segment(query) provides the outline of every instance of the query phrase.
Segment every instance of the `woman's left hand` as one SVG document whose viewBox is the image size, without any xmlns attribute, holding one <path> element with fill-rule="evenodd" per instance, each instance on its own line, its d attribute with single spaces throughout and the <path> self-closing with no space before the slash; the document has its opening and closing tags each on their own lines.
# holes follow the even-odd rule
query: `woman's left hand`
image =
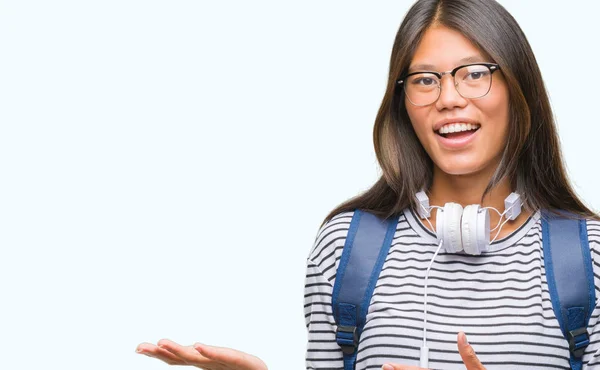
<svg viewBox="0 0 600 370">
<path fill-rule="evenodd" d="M 458 350 L 460 355 L 467 370 L 485 370 L 485 367 L 481 363 L 476 355 L 475 351 L 472 347 L 468 342 L 466 336 L 464 332 L 459 332 L 457 340 Z M 394 364 L 386 364 L 381 368 L 384 370 L 428 370 L 420 367 Z"/>
</svg>

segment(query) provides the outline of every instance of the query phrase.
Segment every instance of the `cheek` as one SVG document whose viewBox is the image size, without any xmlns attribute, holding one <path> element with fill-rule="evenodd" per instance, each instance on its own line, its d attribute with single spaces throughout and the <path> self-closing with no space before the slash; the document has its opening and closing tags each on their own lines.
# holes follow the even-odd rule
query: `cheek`
<svg viewBox="0 0 600 370">
<path fill-rule="evenodd" d="M 493 128 L 497 133 L 506 134 L 509 118 L 509 97 L 507 88 L 504 84 L 500 84 L 494 91 L 496 93 L 490 95 L 485 105 L 481 107 L 482 112 L 485 112 L 486 118 L 493 122 Z"/>
<path fill-rule="evenodd" d="M 426 127 L 426 113 L 424 109 L 412 106 L 406 105 L 406 110 L 412 126 L 422 144 L 423 142 L 423 136 L 425 135 Z"/>
</svg>

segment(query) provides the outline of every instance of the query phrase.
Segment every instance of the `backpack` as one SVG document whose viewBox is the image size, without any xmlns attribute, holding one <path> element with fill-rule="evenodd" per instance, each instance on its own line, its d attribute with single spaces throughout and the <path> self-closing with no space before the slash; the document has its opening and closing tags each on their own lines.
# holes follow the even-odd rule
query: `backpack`
<svg viewBox="0 0 600 370">
<path fill-rule="evenodd" d="M 556 215 L 542 210 L 542 240 L 546 274 L 553 309 L 563 334 L 569 345 L 571 370 L 581 370 L 583 354 L 589 342 L 587 326 L 595 304 L 595 290 L 593 270 L 589 246 L 586 221 L 568 218 L 568 214 Z M 343 352 L 344 370 L 354 370 L 360 336 L 364 327 L 369 306 L 374 289 L 392 242 L 398 222 L 398 217 L 384 220 L 373 214 L 362 210 L 356 210 L 352 218 L 337 272 L 332 297 L 332 308 L 335 321 L 337 325 L 336 340 Z"/>
</svg>

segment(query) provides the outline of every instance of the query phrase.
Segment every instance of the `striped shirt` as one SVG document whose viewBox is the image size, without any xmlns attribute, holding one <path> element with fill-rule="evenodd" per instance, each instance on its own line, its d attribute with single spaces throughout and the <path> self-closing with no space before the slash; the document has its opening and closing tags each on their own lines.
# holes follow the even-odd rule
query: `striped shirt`
<svg viewBox="0 0 600 370">
<path fill-rule="evenodd" d="M 536 212 L 519 228 L 506 237 L 491 244 L 490 251 L 478 256 L 440 252 L 431 267 L 428 284 L 427 345 L 429 349 L 429 367 L 436 369 L 465 369 L 457 348 L 457 332 L 464 331 L 482 363 L 488 369 L 570 369 L 568 344 L 561 332 L 553 310 L 547 285 L 543 258 L 540 213 Z M 423 309 L 425 272 L 438 245 L 435 236 L 411 210 L 405 210 L 400 216 L 391 247 L 376 285 L 368 312 L 366 324 L 360 339 L 355 369 L 380 369 L 385 362 L 418 366 L 423 337 Z M 306 369 L 343 369 L 343 355 L 335 339 L 336 326 L 331 309 L 332 292 L 338 266 L 353 212 L 345 212 L 337 215 L 321 227 L 307 261 L 307 272 L 305 284 L 304 306 L 308 337 Z M 590 343 L 584 354 L 584 368 L 600 368 L 600 353 L 600 325 L 596 325 L 600 314 L 600 308 L 596 306 L 589 323 Z M 600 298 L 600 221 L 587 220 L 587 227 L 595 278 L 596 296 Z"/>
</svg>

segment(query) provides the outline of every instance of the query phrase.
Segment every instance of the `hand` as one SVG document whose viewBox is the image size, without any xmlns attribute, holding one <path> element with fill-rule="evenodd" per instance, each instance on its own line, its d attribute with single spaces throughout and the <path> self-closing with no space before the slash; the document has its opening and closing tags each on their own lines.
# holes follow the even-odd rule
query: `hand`
<svg viewBox="0 0 600 370">
<path fill-rule="evenodd" d="M 137 348 L 135 352 L 159 359 L 170 365 L 194 366 L 206 370 L 268 370 L 264 362 L 257 357 L 234 349 L 210 346 L 198 343 L 188 346 L 183 346 L 169 340 L 162 339 L 156 345 L 149 343 L 141 343 Z"/>
<path fill-rule="evenodd" d="M 466 336 L 464 332 L 459 332 L 457 340 L 458 350 L 460 355 L 467 370 L 485 370 L 485 368 L 478 359 L 472 347 L 468 342 Z M 426 369 L 414 366 L 409 366 L 393 364 L 386 364 L 381 368 L 384 370 L 428 370 Z"/>
</svg>

